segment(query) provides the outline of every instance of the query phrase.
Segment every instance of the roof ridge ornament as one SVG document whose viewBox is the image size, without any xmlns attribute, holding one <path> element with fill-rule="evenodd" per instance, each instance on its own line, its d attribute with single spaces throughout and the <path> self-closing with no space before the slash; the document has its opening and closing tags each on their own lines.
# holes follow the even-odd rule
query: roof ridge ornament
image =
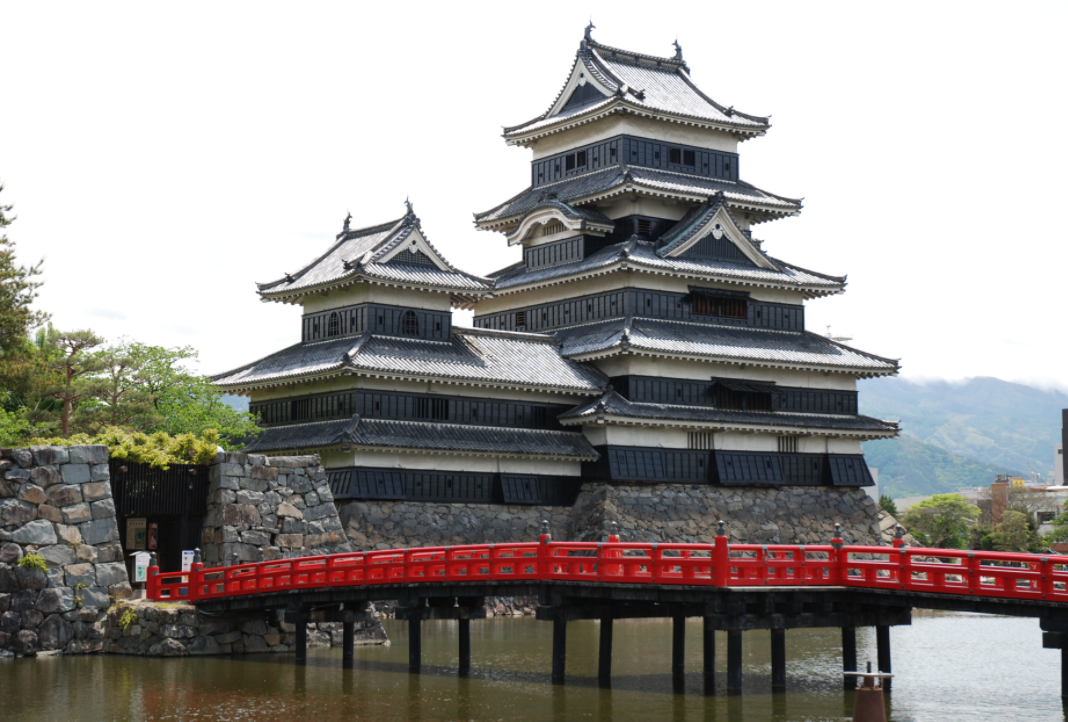
<svg viewBox="0 0 1068 722">
<path fill-rule="evenodd" d="M 343 226 L 343 233 L 347 233 L 350 229 L 350 223 L 352 218 L 351 211 L 347 212 L 347 216 L 344 221 Z"/>
<path fill-rule="evenodd" d="M 678 42 L 677 36 L 673 44 L 676 50 L 675 54 L 674 59 L 678 61 L 683 61 L 682 47 Z"/>
<path fill-rule="evenodd" d="M 588 24 L 585 29 L 584 34 L 584 40 L 589 43 L 594 42 L 592 35 L 592 30 L 596 28 L 592 21 L 592 16 L 591 16 Z"/>
</svg>

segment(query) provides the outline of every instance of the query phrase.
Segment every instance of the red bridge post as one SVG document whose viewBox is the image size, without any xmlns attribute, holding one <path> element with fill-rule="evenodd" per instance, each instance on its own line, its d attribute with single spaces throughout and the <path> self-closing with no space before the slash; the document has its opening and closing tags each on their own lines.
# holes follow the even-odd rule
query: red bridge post
<svg viewBox="0 0 1068 722">
<path fill-rule="evenodd" d="M 730 576 L 730 566 L 729 543 L 724 520 L 719 520 L 717 529 L 713 554 L 714 556 L 714 585 L 718 587 L 727 587 Z"/>
<path fill-rule="evenodd" d="M 197 546 L 194 550 L 193 562 L 190 570 L 188 587 L 189 593 L 189 601 L 194 602 L 200 598 L 204 564 L 202 562 L 201 549 Z"/>
<path fill-rule="evenodd" d="M 153 550 L 150 557 L 150 564 L 147 570 L 146 598 L 150 600 L 158 600 L 159 596 L 159 569 L 156 554 Z"/>
</svg>

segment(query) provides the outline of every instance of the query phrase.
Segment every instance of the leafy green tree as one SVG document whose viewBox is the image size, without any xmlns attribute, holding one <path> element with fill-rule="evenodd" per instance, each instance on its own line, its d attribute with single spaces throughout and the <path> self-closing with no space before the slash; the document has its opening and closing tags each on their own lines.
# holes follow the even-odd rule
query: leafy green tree
<svg viewBox="0 0 1068 722">
<path fill-rule="evenodd" d="M 895 517 L 897 516 L 898 512 L 896 505 L 893 499 L 887 495 L 884 494 L 879 497 L 879 507 L 888 514 Z"/>
<path fill-rule="evenodd" d="M 62 436 L 67 437 L 71 432 L 71 420 L 75 410 L 80 403 L 88 398 L 92 398 L 95 390 L 90 381 L 95 374 L 102 370 L 103 364 L 92 351 L 104 343 L 103 339 L 88 329 L 63 333 L 59 333 L 54 340 L 55 347 L 62 353 L 51 362 L 50 367 L 58 376 L 58 382 L 46 392 L 45 396 L 61 402 L 60 421 Z"/>
<path fill-rule="evenodd" d="M 32 425 L 17 411 L 6 411 L 0 407 L 0 447 L 12 447 L 20 444 L 22 440 L 28 437 L 32 429 Z"/>
<path fill-rule="evenodd" d="M 32 266 L 18 265 L 15 259 L 15 244 L 3 230 L 16 219 L 8 216 L 13 206 L 0 204 L 0 355 L 5 355 L 11 350 L 20 347 L 32 329 L 47 320 L 47 314 L 32 309 L 31 305 L 41 284 L 35 277 L 40 276 L 43 260 Z M 0 184 L 0 193 L 4 187 Z"/>
<path fill-rule="evenodd" d="M 970 527 L 980 515 L 979 508 L 970 504 L 964 497 L 958 494 L 937 494 L 912 507 L 903 517 L 902 523 L 915 536 L 920 537 L 923 542 L 934 548 L 962 548 L 967 540 Z"/>
<path fill-rule="evenodd" d="M 100 368 L 87 383 L 90 398 L 80 407 L 76 427 L 94 434 L 106 427 L 118 427 L 142 430 L 159 424 L 163 419 L 156 409 L 156 399 L 150 383 L 152 379 L 141 351 L 143 345 L 121 339 L 118 343 L 104 347 L 93 354 Z"/>
<path fill-rule="evenodd" d="M 1029 525 L 1027 515 L 1019 511 L 1008 510 L 1003 513 L 1001 521 L 996 524 L 993 534 L 993 546 L 995 550 L 1009 552 L 1029 552 L 1035 547 L 1036 535 Z"/>
</svg>

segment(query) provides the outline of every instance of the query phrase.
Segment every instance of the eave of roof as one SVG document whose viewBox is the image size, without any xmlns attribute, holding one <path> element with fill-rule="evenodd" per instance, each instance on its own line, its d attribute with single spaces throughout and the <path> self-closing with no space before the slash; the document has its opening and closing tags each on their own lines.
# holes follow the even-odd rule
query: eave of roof
<svg viewBox="0 0 1068 722">
<path fill-rule="evenodd" d="M 781 432 L 816 436 L 857 438 L 861 440 L 896 437 L 900 430 L 896 423 L 859 415 L 835 415 L 776 412 L 756 412 L 721 410 L 709 407 L 631 402 L 614 391 L 608 391 L 602 398 L 568 411 L 558 417 L 561 424 L 571 426 L 595 424 L 608 425 L 684 428 L 705 430 L 776 433 Z"/>
</svg>

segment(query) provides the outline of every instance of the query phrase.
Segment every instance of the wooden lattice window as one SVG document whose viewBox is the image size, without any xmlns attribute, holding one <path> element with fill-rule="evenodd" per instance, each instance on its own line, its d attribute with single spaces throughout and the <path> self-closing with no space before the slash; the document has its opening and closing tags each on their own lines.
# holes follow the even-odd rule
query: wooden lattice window
<svg viewBox="0 0 1068 722">
<path fill-rule="evenodd" d="M 648 219 L 638 219 L 636 223 L 636 231 L 638 235 L 650 236 L 652 232 L 652 221 Z"/>
<path fill-rule="evenodd" d="M 688 448 L 692 450 L 714 450 L 714 436 L 713 432 L 690 432 L 688 435 Z"/>
<path fill-rule="evenodd" d="M 517 311 L 515 318 L 515 324 L 517 328 L 526 325 L 526 311 Z"/>
<path fill-rule="evenodd" d="M 669 148 L 669 162 L 673 164 L 681 164 L 681 157 L 682 153 L 680 148 Z"/>
<path fill-rule="evenodd" d="M 412 336 L 417 336 L 419 332 L 419 325 L 418 318 L 414 311 L 408 310 L 402 315 L 401 322 L 401 334 Z"/>
<path fill-rule="evenodd" d="M 705 293 L 692 293 L 692 314 L 697 315 L 743 319 L 747 318 L 747 310 L 748 301 L 747 297 L 722 296 Z"/>
<path fill-rule="evenodd" d="M 798 436 L 778 436 L 778 451 L 781 453 L 798 453 Z"/>
<path fill-rule="evenodd" d="M 683 165 L 690 166 L 696 166 L 696 158 L 694 150 L 685 150 L 683 153 Z"/>
<path fill-rule="evenodd" d="M 762 390 L 755 387 L 749 388 L 741 384 L 730 384 L 718 383 L 716 387 L 716 407 L 723 410 L 762 411 L 771 411 L 771 392 Z"/>
<path fill-rule="evenodd" d="M 327 336 L 332 337 L 340 335 L 340 321 L 337 312 L 332 312 L 329 317 L 327 327 Z"/>
<path fill-rule="evenodd" d="M 415 398 L 414 416 L 419 419 L 440 420 L 448 420 L 449 416 L 449 399 Z"/>
</svg>

